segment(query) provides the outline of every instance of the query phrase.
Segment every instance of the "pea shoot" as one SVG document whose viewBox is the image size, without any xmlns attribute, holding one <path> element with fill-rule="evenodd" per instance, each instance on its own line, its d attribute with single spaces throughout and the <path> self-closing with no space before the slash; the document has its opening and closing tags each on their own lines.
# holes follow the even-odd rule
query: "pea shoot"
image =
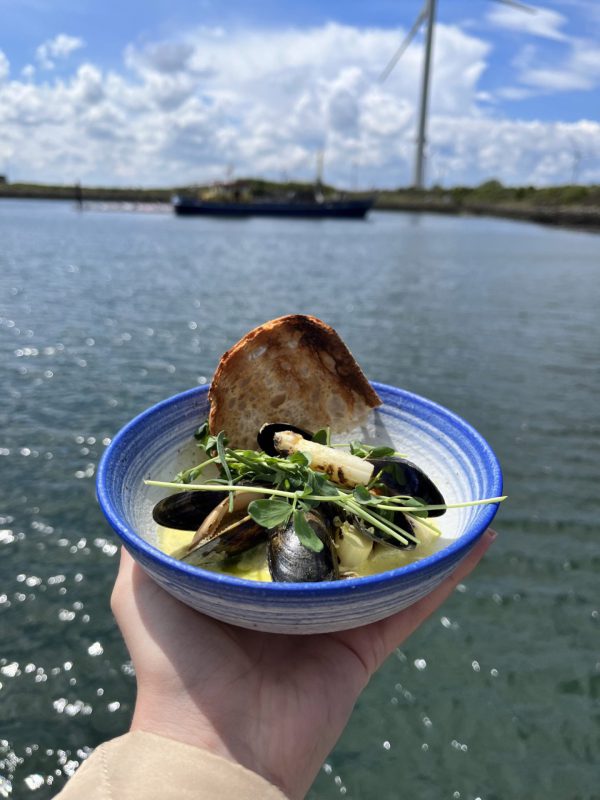
<svg viewBox="0 0 600 800">
<path fill-rule="evenodd" d="M 395 522 L 397 511 L 410 518 L 417 518 L 428 527 L 435 529 L 427 520 L 428 512 L 502 502 L 505 496 L 454 504 L 428 505 L 420 499 L 406 495 L 390 495 L 376 477 L 368 484 L 349 487 L 338 485 L 325 473 L 311 468 L 311 455 L 300 450 L 286 456 L 272 456 L 260 451 L 229 448 L 224 430 L 214 436 L 205 421 L 193 435 L 205 459 L 196 466 L 180 472 L 172 482 L 146 480 L 145 484 L 159 487 L 197 491 L 222 491 L 229 494 L 229 508 L 233 508 L 233 498 L 236 491 L 255 493 L 258 497 L 248 505 L 248 513 L 257 524 L 269 530 L 288 523 L 293 516 L 295 532 L 304 546 L 315 552 L 322 551 L 323 545 L 306 520 L 306 512 L 322 504 L 332 504 L 342 510 L 344 515 L 357 518 L 383 535 L 384 539 L 405 546 L 419 544 L 412 530 L 406 530 Z M 374 446 L 354 441 L 348 445 L 351 454 L 363 459 L 385 458 L 399 456 L 392 447 Z M 324 429 L 313 435 L 313 441 L 331 447 L 330 430 Z M 212 465 L 217 468 L 218 477 L 204 478 L 204 471 Z"/>
</svg>

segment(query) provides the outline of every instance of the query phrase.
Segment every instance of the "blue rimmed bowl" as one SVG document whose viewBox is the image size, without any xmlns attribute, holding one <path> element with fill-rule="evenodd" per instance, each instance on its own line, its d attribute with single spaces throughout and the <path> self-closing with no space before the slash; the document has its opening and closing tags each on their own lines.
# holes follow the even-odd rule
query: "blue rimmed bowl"
<svg viewBox="0 0 600 800">
<path fill-rule="evenodd" d="M 145 479 L 170 480 L 181 469 L 195 465 L 199 456 L 192 434 L 208 414 L 208 386 L 186 391 L 155 405 L 132 420 L 117 434 L 103 455 L 97 474 L 97 496 L 103 512 L 129 552 L 157 583 L 184 603 L 219 620 L 250 629 L 280 633 L 320 633 L 356 627 L 387 617 L 430 593 L 465 557 L 492 521 L 498 504 L 449 510 L 435 521 L 442 533 L 434 553 L 414 563 L 377 575 L 333 582 L 285 584 L 252 582 L 190 566 L 166 555 L 158 549 L 156 526 L 152 519 L 152 507 L 170 491 L 145 485 Z M 452 412 L 422 397 L 386 385 L 372 383 L 383 402 L 357 434 L 363 441 L 392 444 L 416 463 L 437 483 L 449 504 L 502 495 L 502 470 L 491 448 L 476 430 Z"/>
</svg>

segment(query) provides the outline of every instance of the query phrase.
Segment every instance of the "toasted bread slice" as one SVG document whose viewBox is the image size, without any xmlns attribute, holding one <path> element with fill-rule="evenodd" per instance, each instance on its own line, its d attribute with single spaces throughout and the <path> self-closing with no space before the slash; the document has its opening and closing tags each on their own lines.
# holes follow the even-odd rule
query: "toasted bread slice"
<svg viewBox="0 0 600 800">
<path fill-rule="evenodd" d="M 209 425 L 212 434 L 225 430 L 231 448 L 257 449 L 256 437 L 259 429 L 266 422 L 288 422 L 311 432 L 328 425 L 335 434 L 345 432 L 363 420 L 369 410 L 381 404 L 380 399 L 369 383 L 348 349 L 334 329 L 313 316 L 289 315 L 268 322 L 252 330 L 222 356 L 209 391 L 210 405 Z"/>
</svg>

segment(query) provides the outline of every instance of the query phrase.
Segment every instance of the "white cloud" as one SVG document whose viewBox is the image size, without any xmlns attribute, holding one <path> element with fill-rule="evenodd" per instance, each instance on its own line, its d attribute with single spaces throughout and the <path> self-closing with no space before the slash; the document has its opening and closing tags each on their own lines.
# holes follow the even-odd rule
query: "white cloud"
<svg viewBox="0 0 600 800">
<path fill-rule="evenodd" d="M 84 107 L 91 107 L 97 104 L 104 98 L 103 77 L 101 72 L 91 64 L 85 63 L 78 68 L 75 79 L 72 84 L 73 92 L 73 98 Z"/>
<path fill-rule="evenodd" d="M 533 7 L 535 14 L 506 5 L 493 5 L 488 12 L 487 18 L 493 25 L 523 34 L 533 35 L 538 37 L 560 41 L 568 41 L 567 35 L 561 30 L 567 21 L 566 17 L 558 12 L 538 7 Z"/>
<path fill-rule="evenodd" d="M 539 9 L 537 15 L 528 15 L 505 6 L 495 7 L 488 13 L 488 18 L 507 28 L 521 30 L 517 25 L 519 20 L 527 18 L 522 32 L 561 42 L 559 47 L 545 47 L 529 42 L 523 45 L 512 60 L 511 65 L 517 72 L 517 80 L 522 86 L 518 87 L 512 86 L 504 87 L 496 92 L 498 97 L 508 99 L 525 99 L 536 94 L 549 94 L 570 91 L 588 91 L 600 86 L 600 52 L 597 41 L 593 36 L 593 23 L 588 24 L 586 31 L 588 38 L 565 35 L 561 29 L 568 19 L 558 12 Z"/>
<path fill-rule="evenodd" d="M 600 84 L 600 50 L 596 42 L 579 39 L 573 41 L 569 53 L 557 63 L 553 61 L 550 65 L 532 67 L 530 59 L 523 63 L 520 80 L 523 84 L 548 92 L 555 92 L 575 90 L 591 90 Z"/>
<path fill-rule="evenodd" d="M 143 51 L 142 58 L 142 63 L 149 68 L 158 72 L 167 74 L 178 73 L 185 71 L 194 52 L 194 46 L 188 42 L 170 42 L 166 41 L 150 45 Z M 135 50 L 131 49 L 130 53 L 134 62 L 136 57 Z"/>
<path fill-rule="evenodd" d="M 583 90 L 593 88 L 594 82 L 589 76 L 575 72 L 571 72 L 560 69 L 533 69 L 524 74 L 521 78 L 523 82 L 531 86 L 552 91 L 553 92 L 560 91 Z"/>
<path fill-rule="evenodd" d="M 583 120 L 573 123 L 489 119 L 465 120 L 452 118 L 438 121 L 437 133 L 432 137 L 431 169 L 442 172 L 468 168 L 473 180 L 480 181 L 493 176 L 509 184 L 554 184 L 571 181 L 576 155 L 582 159 L 578 178 L 592 182 L 600 179 L 600 149 L 598 145 L 600 126 L 599 122 Z"/>
<path fill-rule="evenodd" d="M 230 32 L 205 29 L 188 33 L 184 41 L 154 43 L 144 48 L 127 47 L 123 71 L 103 71 L 91 63 L 84 63 L 67 77 L 41 82 L 22 79 L 0 83 L 0 120 L 3 168 L 14 178 L 62 182 L 82 181 L 97 184 L 176 185 L 222 178 L 229 163 L 238 175 L 290 176 L 309 180 L 315 176 L 317 150 L 325 147 L 325 180 L 348 186 L 356 164 L 362 185 L 396 186 L 409 183 L 414 155 L 415 126 L 423 44 L 415 41 L 384 85 L 377 79 L 404 32 L 330 24 L 316 28 Z M 594 181 L 600 170 L 600 126 L 596 121 L 565 124 L 513 121 L 489 116 L 490 100 L 481 94 L 480 79 L 486 68 L 490 44 L 453 26 L 439 24 L 436 33 L 430 119 L 429 180 L 470 184 L 493 176 L 507 182 L 569 181 L 574 140 L 581 153 L 580 178 Z M 583 51 L 574 68 L 595 70 L 594 53 Z M 63 43 L 55 52 L 74 50 Z"/>
<path fill-rule="evenodd" d="M 65 58 L 74 51 L 84 46 L 84 41 L 80 38 L 61 33 L 55 37 L 44 42 L 36 49 L 36 59 L 44 69 L 54 69 L 56 59 Z"/>
</svg>

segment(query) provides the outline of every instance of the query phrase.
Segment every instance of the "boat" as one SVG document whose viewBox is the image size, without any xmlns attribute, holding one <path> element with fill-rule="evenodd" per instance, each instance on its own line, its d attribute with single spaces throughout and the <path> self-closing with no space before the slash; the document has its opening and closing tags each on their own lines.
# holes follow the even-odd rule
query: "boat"
<svg viewBox="0 0 600 800">
<path fill-rule="evenodd" d="M 198 215 L 236 217 L 259 216 L 312 218 L 337 218 L 360 219 L 364 218 L 373 205 L 373 199 L 341 200 L 335 200 L 319 202 L 263 200 L 258 200 L 247 202 L 233 202 L 209 200 L 200 200 L 183 196 L 174 196 L 172 203 L 175 213 L 180 216 L 193 216 Z"/>
<path fill-rule="evenodd" d="M 342 196 L 331 199 L 326 198 L 320 191 L 297 192 L 282 196 L 266 196 L 254 197 L 250 192 L 240 189 L 239 183 L 228 186 L 221 185 L 210 193 L 200 196 L 188 194 L 177 194 L 172 199 L 172 206 L 176 215 L 189 216 L 248 217 L 252 216 L 298 218 L 329 218 L 362 219 L 373 206 L 375 198 L 371 197 L 355 199 Z"/>
</svg>

